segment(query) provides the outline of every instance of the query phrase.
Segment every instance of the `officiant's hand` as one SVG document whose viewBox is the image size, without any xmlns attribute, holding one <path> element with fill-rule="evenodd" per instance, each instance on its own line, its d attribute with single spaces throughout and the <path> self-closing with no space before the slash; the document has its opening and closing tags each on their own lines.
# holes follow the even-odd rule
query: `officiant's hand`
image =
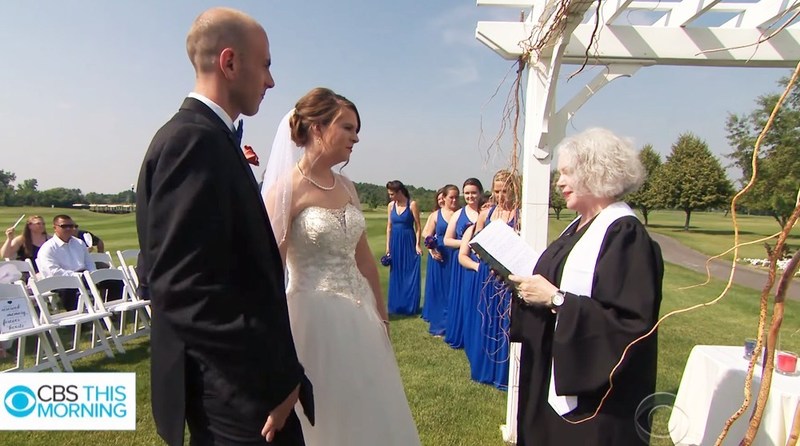
<svg viewBox="0 0 800 446">
<path fill-rule="evenodd" d="M 265 438 L 267 442 L 271 442 L 274 439 L 276 434 L 283 428 L 286 420 L 298 399 L 300 385 L 298 385 L 281 404 L 274 408 L 269 414 L 267 421 L 262 429 L 261 433 Z"/>
<path fill-rule="evenodd" d="M 550 306 L 552 297 L 559 289 L 542 276 L 538 274 L 532 276 L 524 276 L 510 275 L 507 280 L 515 285 L 518 295 L 527 303 L 533 305 Z"/>
</svg>

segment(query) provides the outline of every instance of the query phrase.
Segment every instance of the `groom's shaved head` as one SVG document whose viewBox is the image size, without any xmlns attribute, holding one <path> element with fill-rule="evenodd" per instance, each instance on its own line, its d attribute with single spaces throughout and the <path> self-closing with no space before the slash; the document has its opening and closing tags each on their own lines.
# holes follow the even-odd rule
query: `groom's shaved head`
<svg viewBox="0 0 800 446">
<path fill-rule="evenodd" d="M 187 52 L 190 60 L 197 74 L 212 72 L 218 66 L 220 53 L 226 48 L 230 48 L 238 53 L 246 49 L 254 34 L 259 35 L 265 35 L 263 28 L 251 17 L 244 13 L 234 9 L 218 7 L 210 9 L 200 14 L 194 22 L 187 36 Z"/>
</svg>

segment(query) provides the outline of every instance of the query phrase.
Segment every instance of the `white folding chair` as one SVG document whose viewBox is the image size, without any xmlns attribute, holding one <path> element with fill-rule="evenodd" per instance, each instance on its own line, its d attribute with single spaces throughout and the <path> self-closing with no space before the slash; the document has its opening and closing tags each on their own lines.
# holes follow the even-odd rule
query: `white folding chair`
<svg viewBox="0 0 800 446">
<path fill-rule="evenodd" d="M 114 268 L 112 257 L 109 252 L 90 252 L 89 256 L 92 262 L 94 262 L 96 269 Z"/>
<path fill-rule="evenodd" d="M 140 251 L 139 249 L 129 249 L 125 250 L 117 250 L 117 256 L 119 260 L 119 264 L 127 266 L 128 265 L 136 265 Z"/>
<path fill-rule="evenodd" d="M 128 265 L 126 269 L 128 272 L 127 276 L 136 290 L 138 288 L 140 284 L 137 271 L 136 270 L 136 266 L 134 265 Z M 121 267 L 119 268 L 123 268 L 124 272 L 125 268 Z"/>
<path fill-rule="evenodd" d="M 39 296 L 57 290 L 77 290 L 77 306 L 75 310 L 50 313 L 46 306 L 40 307 L 42 322 L 47 323 L 53 323 L 60 327 L 73 327 L 74 333 L 72 347 L 66 351 L 66 355 L 70 361 L 101 351 L 105 353 L 107 357 L 113 358 L 114 354 L 107 340 L 109 334 L 118 350 L 124 352 L 124 349 L 116 338 L 113 323 L 108 330 L 102 325 L 111 323 L 112 313 L 107 311 L 97 311 L 87 290 L 78 276 L 56 276 L 48 278 L 35 280 L 30 284 L 35 296 Z M 81 325 L 85 323 L 92 323 L 92 340 L 90 348 L 81 351 L 80 344 Z"/>
<path fill-rule="evenodd" d="M 42 277 L 40 274 L 36 272 L 33 262 L 29 259 L 22 260 L 8 259 L 4 260 L 0 260 L 0 266 L 7 264 L 13 265 L 20 273 L 27 274 L 27 277 L 32 278 Z"/>
<path fill-rule="evenodd" d="M 119 266 L 123 267 L 123 272 L 131 283 L 138 287 L 139 282 L 138 277 L 135 277 L 135 267 L 138 262 L 138 258 L 140 251 L 139 249 L 129 249 L 125 250 L 117 250 L 117 257 L 119 261 Z"/>
<path fill-rule="evenodd" d="M 40 323 L 35 309 L 31 302 L 24 285 L 20 280 L 13 284 L 0 284 L 0 305 L 13 310 L 19 320 L 15 323 L 19 328 L 10 328 L 6 332 L 0 325 L 0 342 L 16 341 L 17 347 L 16 362 L 14 367 L 1 370 L 0 373 L 37 371 L 47 369 L 57 372 L 61 371 L 53 351 L 46 336 L 49 332 L 59 350 L 59 354 L 63 354 L 63 348 L 58 340 L 57 325 L 50 323 Z M 36 336 L 40 347 L 44 348 L 45 353 L 42 362 L 37 351 L 35 366 L 25 367 L 26 338 L 30 336 Z M 65 370 L 73 371 L 68 359 L 64 364 Z M 66 357 L 65 353 L 62 358 Z"/>
<path fill-rule="evenodd" d="M 20 260 L 6 259 L 0 262 L 0 267 L 5 264 L 13 265 L 19 272 L 23 274 L 23 285 L 30 298 L 33 298 L 33 293 L 31 290 L 29 285 L 34 279 L 43 277 L 41 273 L 36 272 L 33 261 L 30 259 Z M 52 305 L 53 293 L 50 293 L 45 297 Z"/>
<path fill-rule="evenodd" d="M 146 309 L 150 304 L 150 300 L 139 300 L 134 289 L 121 269 L 112 268 L 84 272 L 84 276 L 92 294 L 97 311 L 108 311 L 120 315 L 118 320 L 119 328 L 116 338 L 121 342 L 149 334 L 150 326 L 149 321 L 150 317 Z M 105 301 L 99 285 L 108 282 L 115 282 L 122 285 L 122 299 Z M 134 311 L 134 320 L 133 333 L 125 334 L 126 323 L 125 318 L 126 312 Z"/>
</svg>

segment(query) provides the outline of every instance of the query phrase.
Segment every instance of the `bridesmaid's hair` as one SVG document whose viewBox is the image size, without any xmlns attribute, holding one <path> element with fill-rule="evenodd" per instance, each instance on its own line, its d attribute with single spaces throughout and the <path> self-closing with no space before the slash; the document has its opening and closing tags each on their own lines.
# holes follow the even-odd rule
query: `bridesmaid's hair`
<svg viewBox="0 0 800 446">
<path fill-rule="evenodd" d="M 462 191 L 468 186 L 474 186 L 478 188 L 478 206 L 479 210 L 482 205 L 483 205 L 484 201 L 483 195 L 484 191 L 482 184 L 477 178 L 471 177 L 464 181 L 462 187 Z"/>
<path fill-rule="evenodd" d="M 520 176 L 509 170 L 503 169 L 496 172 L 492 181 L 492 192 L 494 189 L 494 182 L 502 182 L 506 188 L 506 193 L 509 198 L 510 203 L 512 207 L 516 207 L 519 200 L 520 186 Z"/>
<path fill-rule="evenodd" d="M 439 204 L 439 196 L 444 196 L 444 188 L 441 188 L 436 191 L 434 205 L 431 211 L 431 212 L 435 212 L 439 210 L 441 208 Z"/>
<path fill-rule="evenodd" d="M 309 143 L 311 126 L 329 126 L 344 108 L 350 109 L 355 113 L 357 120 L 356 133 L 360 131 L 361 123 L 360 116 L 356 107 L 353 102 L 327 88 L 317 87 L 308 92 L 296 103 L 294 113 L 290 118 L 291 140 L 302 148 Z"/>
<path fill-rule="evenodd" d="M 463 184 L 462 189 L 466 187 L 467 186 L 474 186 L 478 188 L 479 190 L 479 195 L 483 195 L 484 189 L 481 183 L 478 179 L 473 177 L 474 178 L 468 178 Z"/>
<path fill-rule="evenodd" d="M 411 201 L 410 193 L 406 187 L 401 181 L 397 180 L 393 180 L 386 183 L 386 189 L 390 190 L 395 193 L 399 192 L 403 194 L 407 200 Z"/>
<path fill-rule="evenodd" d="M 451 184 L 448 184 L 443 187 L 439 190 L 444 194 L 445 198 L 450 191 L 455 191 L 457 196 L 456 202 L 457 201 L 458 203 L 458 196 L 460 192 L 459 188 L 455 185 Z"/>
</svg>

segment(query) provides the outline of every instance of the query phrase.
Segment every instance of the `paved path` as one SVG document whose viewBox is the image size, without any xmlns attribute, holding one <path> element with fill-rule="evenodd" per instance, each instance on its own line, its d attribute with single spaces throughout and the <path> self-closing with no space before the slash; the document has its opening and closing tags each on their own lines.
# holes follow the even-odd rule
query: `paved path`
<svg viewBox="0 0 800 446">
<path fill-rule="evenodd" d="M 708 256 L 692 249 L 670 237 L 651 231 L 650 235 L 661 247 L 664 260 L 684 267 L 705 275 Z M 760 270 L 744 265 L 738 264 L 733 281 L 738 285 L 758 290 L 758 297 L 767 279 L 768 275 L 765 270 Z M 730 274 L 731 266 L 729 262 L 716 259 L 708 266 L 713 277 L 727 282 Z M 787 291 L 787 298 L 800 301 L 800 281 L 796 277 Z M 773 288 L 774 293 L 778 278 L 776 278 L 776 282 Z"/>
</svg>

